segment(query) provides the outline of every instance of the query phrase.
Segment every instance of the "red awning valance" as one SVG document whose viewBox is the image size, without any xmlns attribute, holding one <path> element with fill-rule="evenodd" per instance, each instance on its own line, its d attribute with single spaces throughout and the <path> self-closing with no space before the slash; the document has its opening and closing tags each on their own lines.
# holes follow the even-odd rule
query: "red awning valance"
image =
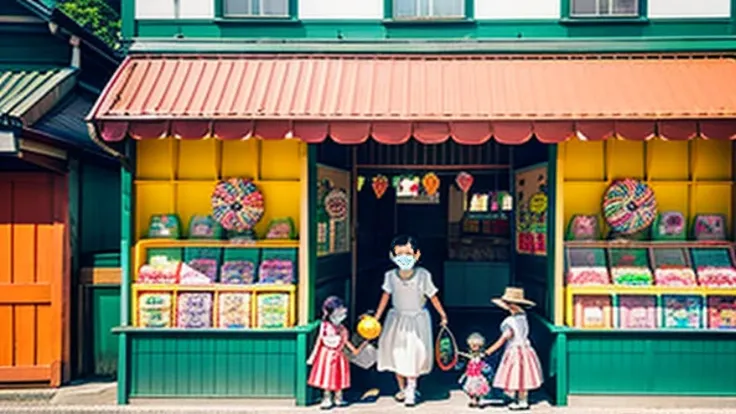
<svg viewBox="0 0 736 414">
<path fill-rule="evenodd" d="M 627 59 L 496 58 L 485 56 L 387 56 L 301 55 L 203 56 L 133 55 L 124 62 L 89 116 L 105 141 L 120 141 L 128 136 L 138 139 L 174 136 L 183 139 L 217 138 L 226 140 L 259 137 L 265 139 L 297 138 L 315 144 L 329 137 L 339 143 L 356 144 L 371 138 L 386 144 L 400 144 L 413 137 L 426 145 L 452 139 L 462 144 L 480 144 L 492 138 L 506 144 L 520 144 L 534 137 L 545 143 L 557 143 L 577 135 L 580 139 L 600 140 L 615 136 L 641 141 L 657 135 L 669 140 L 686 140 L 699 136 L 710 139 L 733 139 L 736 135 L 736 61 L 727 58 Z"/>
</svg>

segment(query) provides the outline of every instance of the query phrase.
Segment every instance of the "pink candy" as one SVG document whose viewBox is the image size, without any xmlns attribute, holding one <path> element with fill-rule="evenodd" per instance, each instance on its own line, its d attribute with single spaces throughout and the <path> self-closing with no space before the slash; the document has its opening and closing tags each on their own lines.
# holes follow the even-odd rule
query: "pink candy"
<svg viewBox="0 0 736 414">
<path fill-rule="evenodd" d="M 706 267 L 699 267 L 697 270 L 697 275 L 699 283 L 703 286 L 716 287 L 736 287 L 736 269 L 725 267 L 714 267 L 708 266 Z"/>
<path fill-rule="evenodd" d="M 154 265 L 148 264 L 141 266 L 138 273 L 137 282 L 147 284 L 172 284 L 177 283 L 178 266 L 178 262 L 171 262 L 164 264 L 160 264 Z"/>
<path fill-rule="evenodd" d="M 570 285 L 605 285 L 610 284 L 610 280 L 607 267 L 572 267 L 568 270 L 567 277 L 567 283 Z"/>
<path fill-rule="evenodd" d="M 657 268 L 654 273 L 656 285 L 667 286 L 697 286 L 695 272 L 691 268 L 682 268 Z"/>
</svg>

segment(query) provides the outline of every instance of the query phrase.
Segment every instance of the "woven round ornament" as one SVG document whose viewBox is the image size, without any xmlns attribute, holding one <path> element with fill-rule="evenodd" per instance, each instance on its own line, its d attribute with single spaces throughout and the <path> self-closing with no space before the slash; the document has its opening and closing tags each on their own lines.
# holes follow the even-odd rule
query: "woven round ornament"
<svg viewBox="0 0 736 414">
<path fill-rule="evenodd" d="M 262 195 L 251 179 L 231 178 L 220 182 L 216 186 L 213 192 L 211 201 L 213 210 L 213 217 L 227 230 L 240 232 L 250 230 L 260 221 L 264 213 L 264 201 Z"/>
<path fill-rule="evenodd" d="M 652 224 L 657 214 L 657 205 L 654 193 L 648 185 L 635 179 L 627 178 L 614 181 L 605 192 L 603 200 L 603 211 L 605 219 L 614 232 L 620 234 L 634 234 L 647 228 Z"/>
</svg>

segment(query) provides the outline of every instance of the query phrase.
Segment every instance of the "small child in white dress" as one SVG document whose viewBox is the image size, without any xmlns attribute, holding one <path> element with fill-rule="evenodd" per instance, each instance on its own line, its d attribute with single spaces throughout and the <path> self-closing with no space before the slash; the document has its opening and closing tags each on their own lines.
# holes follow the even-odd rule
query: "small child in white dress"
<svg viewBox="0 0 736 414">
<path fill-rule="evenodd" d="M 392 308 L 388 311 L 378 343 L 378 371 L 394 371 L 399 389 L 395 397 L 397 401 L 404 402 L 406 406 L 415 406 L 416 400 L 417 378 L 432 371 L 434 357 L 431 318 L 425 306 L 428 297 L 441 317 L 441 325 L 447 325 L 447 316 L 437 296 L 438 289 L 434 285 L 430 272 L 424 268 L 414 266 L 421 255 L 416 241 L 413 237 L 399 236 L 392 240 L 390 256 L 399 269 L 386 272 L 382 288 L 383 292 L 376 313 L 376 318 L 380 320 L 391 298 Z"/>
<path fill-rule="evenodd" d="M 525 299 L 523 289 L 508 287 L 501 298 L 492 299 L 492 302 L 503 309 L 507 310 L 511 315 L 505 318 L 501 325 L 501 337 L 485 351 L 489 356 L 505 344 L 505 349 L 493 382 L 493 387 L 502 389 L 512 401 L 508 408 L 512 410 L 529 410 L 528 392 L 540 387 L 543 381 L 541 365 L 536 352 L 528 338 L 529 334 L 529 326 L 526 314 L 521 306 L 533 306 L 535 302 Z"/>
</svg>

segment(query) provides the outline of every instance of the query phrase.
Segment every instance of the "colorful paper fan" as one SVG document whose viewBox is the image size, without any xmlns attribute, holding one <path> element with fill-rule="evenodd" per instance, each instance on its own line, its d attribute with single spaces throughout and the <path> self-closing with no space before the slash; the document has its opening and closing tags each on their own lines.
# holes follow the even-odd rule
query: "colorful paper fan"
<svg viewBox="0 0 736 414">
<path fill-rule="evenodd" d="M 612 183 L 604 195 L 603 204 L 603 210 L 605 219 L 614 232 L 621 234 L 633 234 L 648 228 L 653 222 L 657 214 L 657 205 L 654 193 L 648 185 L 635 179 L 626 178 Z"/>
<path fill-rule="evenodd" d="M 227 180 L 218 182 L 213 192 L 212 197 L 213 216 L 226 230 L 239 232 L 250 230 L 260 221 L 264 213 L 264 201 L 262 195 L 251 179 L 233 178 Z"/>
<path fill-rule="evenodd" d="M 325 210 L 330 217 L 337 220 L 347 218 L 349 202 L 347 193 L 341 189 L 332 189 L 327 195 L 324 200 Z"/>
</svg>

